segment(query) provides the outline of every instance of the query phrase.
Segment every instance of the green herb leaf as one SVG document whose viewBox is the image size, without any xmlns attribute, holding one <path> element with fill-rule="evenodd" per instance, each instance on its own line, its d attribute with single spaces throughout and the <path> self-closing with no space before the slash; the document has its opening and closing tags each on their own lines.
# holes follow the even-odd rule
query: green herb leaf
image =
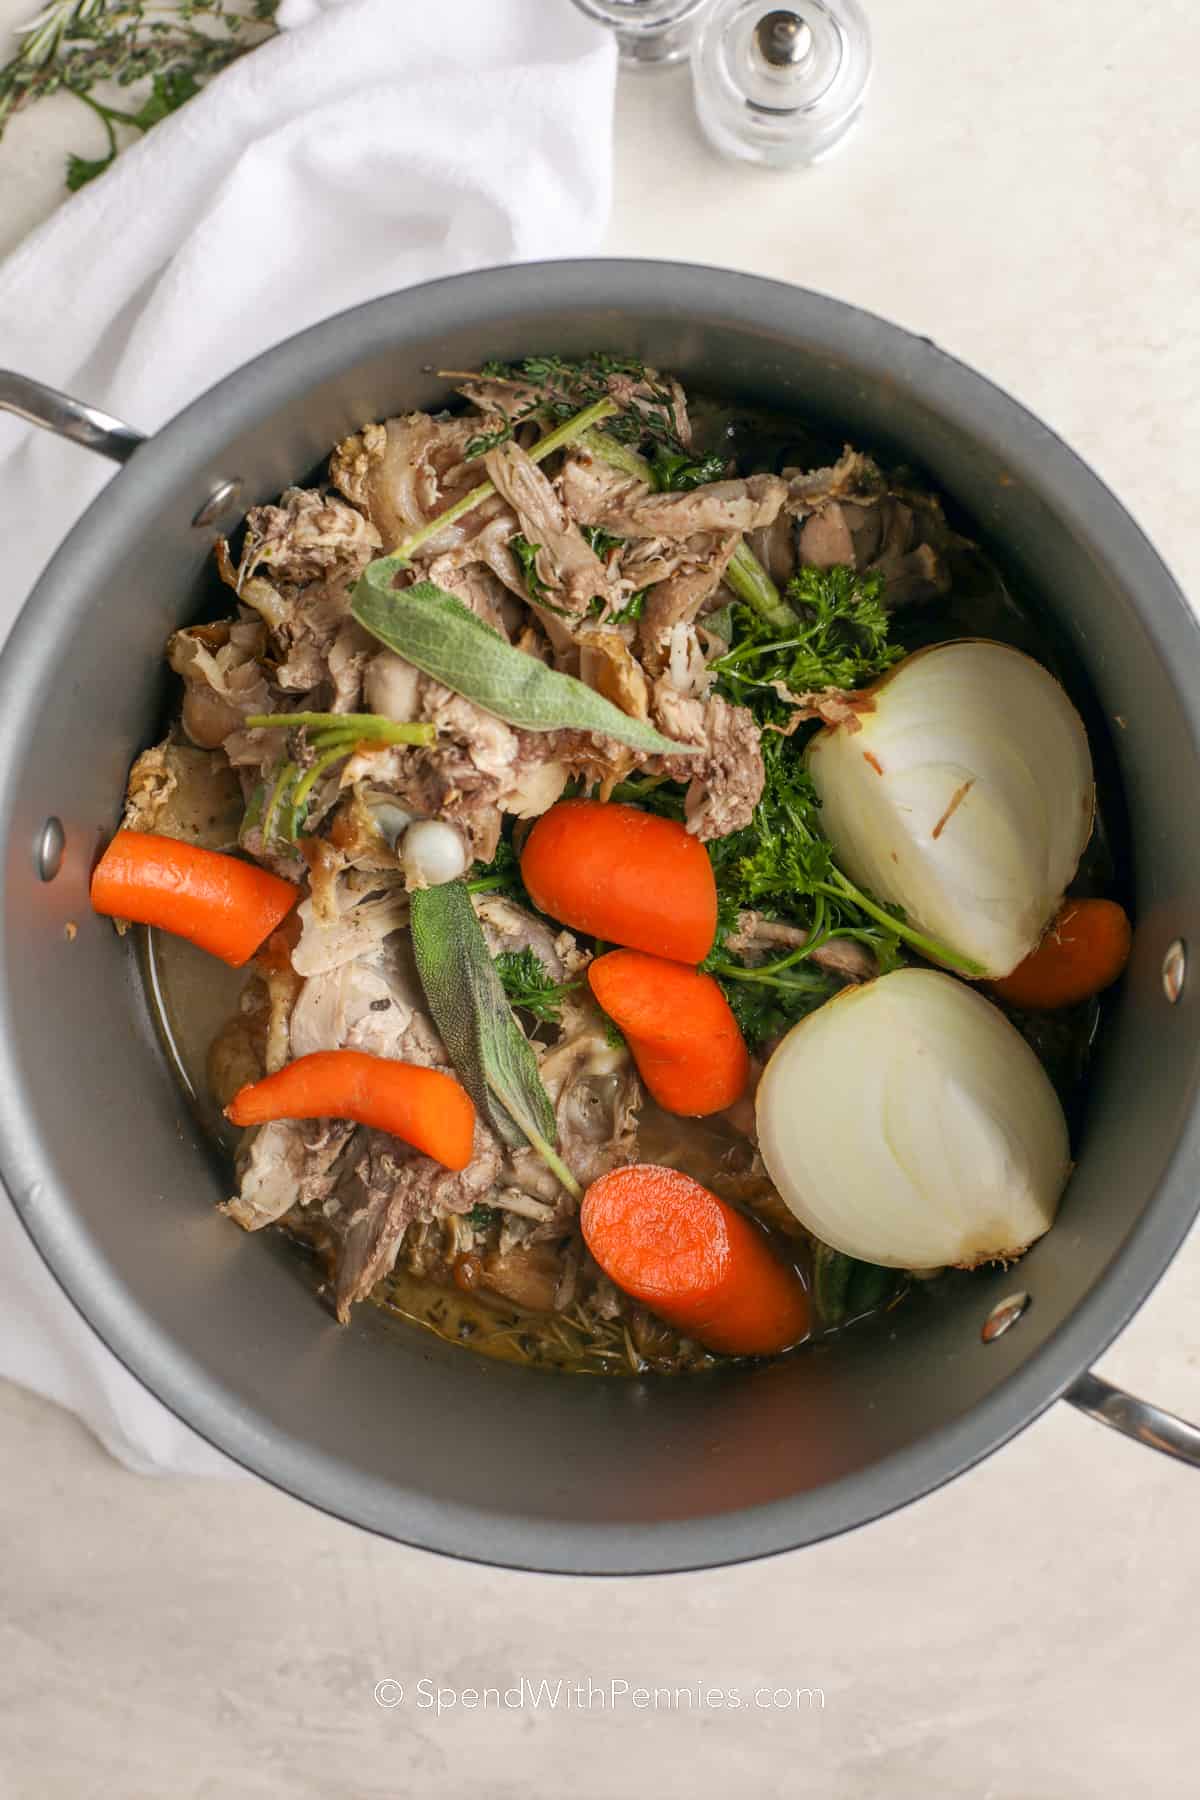
<svg viewBox="0 0 1200 1800">
<path fill-rule="evenodd" d="M 181 66 L 153 76 L 151 94 L 137 113 L 131 115 L 128 122 L 144 133 L 201 91 L 200 86 L 190 71 Z"/>
<path fill-rule="evenodd" d="M 614 550 L 622 546 L 626 540 L 607 531 L 599 525 L 580 525 L 580 532 L 596 555 L 603 560 Z"/>
<path fill-rule="evenodd" d="M 579 988 L 580 981 L 556 982 L 534 950 L 527 946 L 520 950 L 500 952 L 494 959 L 496 968 L 506 995 L 512 1005 L 526 1010 L 542 1023 L 560 1023 L 563 1004 L 567 996 Z"/>
<path fill-rule="evenodd" d="M 727 603 L 719 608 L 702 615 L 698 621 L 701 628 L 730 646 L 734 640 L 734 615 L 735 609 L 732 603 Z"/>
<path fill-rule="evenodd" d="M 510 1006 L 464 883 L 458 880 L 411 893 L 411 936 L 416 963 L 428 1006 L 456 1070 L 481 1113 L 503 1141 L 515 1146 L 526 1140 L 576 1199 L 583 1190 L 554 1150 L 556 1126 L 553 1106 L 540 1080 L 536 1057 Z"/>
<path fill-rule="evenodd" d="M 399 590 L 390 585 L 401 564 L 394 558 L 382 558 L 368 565 L 353 592 L 351 611 L 356 620 L 388 647 L 443 684 L 508 723 L 530 731 L 571 730 L 602 733 L 634 748 L 657 754 L 694 754 L 696 748 L 671 741 L 642 721 L 631 718 L 580 681 L 547 668 L 538 659 L 512 646 L 452 595 L 427 580 Z"/>
<path fill-rule="evenodd" d="M 547 586 L 537 571 L 536 556 L 543 546 L 530 543 L 523 534 L 515 533 L 508 539 L 509 547 L 521 568 L 527 591 L 533 601 L 540 601 L 547 592 Z"/>
<path fill-rule="evenodd" d="M 115 160 L 117 153 L 115 147 L 104 157 L 92 160 L 82 158 L 71 152 L 67 158 L 65 184 L 69 191 L 76 192 L 89 182 L 105 172 Z"/>
<path fill-rule="evenodd" d="M 628 621 L 636 621 L 642 616 L 649 591 L 647 587 L 634 592 L 625 606 L 618 609 L 612 614 L 612 623 L 618 623 Z"/>
<path fill-rule="evenodd" d="M 503 893 L 529 909 L 532 905 L 522 880 L 519 858 L 510 837 L 501 837 L 496 852 L 490 863 L 477 862 L 466 883 L 469 893 Z"/>
<path fill-rule="evenodd" d="M 897 1270 L 859 1261 L 817 1241 L 813 1254 L 813 1288 L 818 1311 L 825 1327 L 835 1327 L 860 1317 L 881 1305 L 898 1286 L 901 1277 Z"/>
<path fill-rule="evenodd" d="M 722 989 L 747 1044 L 752 1052 L 757 1052 L 784 1035 L 796 1024 L 831 998 L 841 985 L 835 977 L 807 963 L 778 975 L 755 979 L 756 971 L 718 960 L 709 967 Z"/>
<path fill-rule="evenodd" d="M 726 466 L 724 459 L 716 455 L 698 459 L 681 452 L 674 452 L 659 448 L 650 463 L 651 479 L 657 491 L 688 491 L 705 484 L 722 480 L 725 476 Z"/>
</svg>

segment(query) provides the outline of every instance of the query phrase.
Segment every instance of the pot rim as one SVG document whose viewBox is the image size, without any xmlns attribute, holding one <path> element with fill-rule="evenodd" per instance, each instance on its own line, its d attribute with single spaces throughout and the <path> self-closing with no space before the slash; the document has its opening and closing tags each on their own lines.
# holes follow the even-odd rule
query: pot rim
<svg viewBox="0 0 1200 1800">
<path fill-rule="evenodd" d="M 441 1504 L 349 1469 L 238 1405 L 149 1318 L 130 1305 L 116 1270 L 100 1258 L 74 1220 L 70 1195 L 48 1179 L 21 1103 L 23 1078 L 5 975 L 0 968 L 0 1175 L 27 1232 L 61 1289 L 119 1361 L 179 1419 L 246 1469 L 326 1512 L 416 1547 L 463 1559 L 544 1572 L 618 1574 L 685 1571 L 755 1559 L 835 1536 L 917 1499 L 992 1453 L 1045 1410 L 1111 1343 L 1163 1275 L 1200 1205 L 1190 1174 L 1200 1157 L 1200 1125 L 1193 1077 L 1188 1111 L 1162 1181 L 1105 1273 L 1053 1335 L 971 1411 L 858 1475 L 769 1505 L 663 1524 L 597 1526 L 557 1522 Z M 163 497 L 261 417 L 421 325 L 431 314 L 443 328 L 480 323 L 488 313 L 535 326 L 538 311 L 609 304 L 625 313 L 661 308 L 664 289 L 682 321 L 716 315 L 786 349 L 802 310 L 806 342 L 853 361 L 860 374 L 918 385 L 942 414 L 1003 455 L 1127 589 L 1145 596 L 1144 628 L 1167 668 L 1196 665 L 1200 628 L 1177 584 L 1136 521 L 1088 465 L 1028 409 L 935 343 L 851 304 L 783 282 L 702 264 L 600 258 L 500 266 L 442 278 L 347 309 L 262 353 L 199 396 L 157 432 L 100 493 L 65 539 L 30 594 L 0 658 L 0 770 L 15 768 L 23 730 L 20 671 L 44 661 L 61 626 L 39 598 L 55 588 L 78 593 L 85 582 L 92 544 L 147 487 Z M 1200 686 L 1180 683 L 1179 703 L 1195 741 L 1200 741 Z M 7 823 L 12 793 L 7 775 L 0 784 L 0 812 Z"/>
</svg>

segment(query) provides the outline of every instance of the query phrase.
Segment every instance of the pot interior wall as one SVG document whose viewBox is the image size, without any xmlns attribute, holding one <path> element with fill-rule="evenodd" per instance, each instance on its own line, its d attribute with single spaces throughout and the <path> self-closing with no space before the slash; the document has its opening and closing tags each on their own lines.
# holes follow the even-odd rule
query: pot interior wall
<svg viewBox="0 0 1200 1800">
<path fill-rule="evenodd" d="M 696 274 L 645 265 L 623 285 L 615 272 L 490 275 L 379 303 L 275 352 L 262 374 L 223 386 L 135 456 L 50 568 L 3 668 L 4 867 L 0 1133 L 6 1179 L 25 1220 L 68 1291 L 133 1369 L 207 1436 L 302 1496 L 411 1543 L 530 1566 L 603 1570 L 687 1566 L 809 1541 L 907 1499 L 1000 1441 L 1070 1375 L 1046 1359 L 1068 1322 L 1099 1296 L 1120 1252 L 1144 1229 L 1149 1283 L 1191 1218 L 1196 1152 L 1183 1137 L 1196 1082 L 1197 1009 L 1165 1005 L 1158 970 L 1173 937 L 1200 939 L 1195 839 L 1179 832 L 1178 796 L 1197 790 L 1197 749 L 1172 665 L 1185 630 L 1166 576 L 1139 538 L 1126 568 L 1096 547 L 1087 510 L 1113 505 L 1085 474 L 1068 504 L 1049 477 L 1068 454 L 1000 396 L 923 343 L 827 302 L 727 276 L 717 309 Z M 1128 981 L 1096 1073 L 1081 1158 L 1057 1227 L 1017 1269 L 957 1279 L 939 1304 L 917 1301 L 881 1323 L 772 1367 L 710 1379 L 609 1382 L 533 1375 L 474 1357 L 365 1308 L 342 1330 L 315 1303 L 307 1266 L 277 1237 L 247 1238 L 213 1210 L 228 1185 L 159 1055 L 130 946 L 88 912 L 87 877 L 96 848 L 113 826 L 129 760 L 152 736 L 163 701 L 161 650 L 169 629 L 193 616 L 206 582 L 206 541 L 188 523 L 214 476 L 242 475 L 249 499 L 266 499 L 313 467 L 337 438 L 373 416 L 441 402 L 445 389 L 429 371 L 547 348 L 578 352 L 600 346 L 638 352 L 707 391 L 824 417 L 850 440 L 913 460 L 955 501 L 1064 628 L 1110 720 L 1131 814 L 1138 933 Z M 30 848 L 48 815 L 66 824 L 67 862 L 52 886 L 37 881 Z M 988 1309 L 1015 1288 L 1034 1298 L 1020 1325 L 989 1347 L 979 1337 Z M 1159 572 L 1161 608 L 1138 612 L 1137 557 Z M 1094 1343 L 1117 1330 L 1136 1297 L 1110 1297 Z"/>
</svg>

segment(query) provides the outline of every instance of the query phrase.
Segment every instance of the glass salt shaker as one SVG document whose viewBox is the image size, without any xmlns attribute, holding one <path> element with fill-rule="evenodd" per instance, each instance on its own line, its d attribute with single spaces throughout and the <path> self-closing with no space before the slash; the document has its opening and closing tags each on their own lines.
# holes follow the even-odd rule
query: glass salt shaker
<svg viewBox="0 0 1200 1800">
<path fill-rule="evenodd" d="M 786 6 L 771 6 L 767 0 L 717 0 L 704 19 L 691 55 L 696 111 L 705 135 L 722 155 L 780 169 L 818 160 L 840 141 L 860 116 L 871 70 L 870 26 L 859 0 L 791 0 Z"/>
<path fill-rule="evenodd" d="M 632 67 L 666 66 L 684 59 L 692 51 L 697 25 L 713 0 L 573 0 L 578 9 L 588 16 L 613 28 L 617 38 L 622 64 Z"/>
</svg>

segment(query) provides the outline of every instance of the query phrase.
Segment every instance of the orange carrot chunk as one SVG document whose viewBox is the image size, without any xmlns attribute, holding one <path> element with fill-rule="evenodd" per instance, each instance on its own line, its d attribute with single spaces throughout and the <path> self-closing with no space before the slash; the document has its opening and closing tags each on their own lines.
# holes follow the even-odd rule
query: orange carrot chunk
<svg viewBox="0 0 1200 1800">
<path fill-rule="evenodd" d="M 346 1118 L 397 1137 L 450 1169 L 464 1169 L 473 1154 L 475 1107 L 459 1081 L 440 1071 L 351 1050 L 319 1051 L 300 1057 L 276 1073 L 240 1089 L 224 1112 L 234 1124 L 244 1127 L 279 1119 Z"/>
<path fill-rule="evenodd" d="M 1009 975 L 988 984 L 993 994 L 1018 1009 L 1053 1010 L 1076 1004 L 1102 991 L 1118 979 L 1128 960 L 1131 947 L 1130 921 L 1120 905 L 1105 899 L 1067 900 L 1039 945 Z"/>
<path fill-rule="evenodd" d="M 684 1116 L 702 1117 L 733 1105 L 745 1093 L 751 1074 L 750 1058 L 734 1016 L 715 978 L 680 964 L 634 950 L 617 950 L 595 959 L 588 967 L 588 981 L 599 1004 L 626 1037 L 639 1073 L 653 1097 L 664 1110 Z"/>
<path fill-rule="evenodd" d="M 521 855 L 521 877 L 539 909 L 574 929 L 605 940 L 684 963 L 700 963 L 712 947 L 717 921 L 716 886 L 708 856 L 700 841 L 679 824 L 627 805 L 572 799 L 552 806 L 532 827 Z"/>
<path fill-rule="evenodd" d="M 297 886 L 241 859 L 156 834 L 119 829 L 98 864 L 91 881 L 91 904 L 97 913 L 157 927 L 188 940 L 233 966 L 242 966 L 279 925 L 300 896 Z"/>
<path fill-rule="evenodd" d="M 799 1276 L 775 1254 L 763 1231 L 688 1175 L 674 1169 L 640 1163 L 619 1168 L 595 1181 L 587 1190 L 581 1208 L 582 1233 L 595 1261 L 615 1284 L 685 1334 L 714 1351 L 743 1355 L 776 1353 L 801 1340 L 809 1330 L 809 1300 Z"/>
</svg>

